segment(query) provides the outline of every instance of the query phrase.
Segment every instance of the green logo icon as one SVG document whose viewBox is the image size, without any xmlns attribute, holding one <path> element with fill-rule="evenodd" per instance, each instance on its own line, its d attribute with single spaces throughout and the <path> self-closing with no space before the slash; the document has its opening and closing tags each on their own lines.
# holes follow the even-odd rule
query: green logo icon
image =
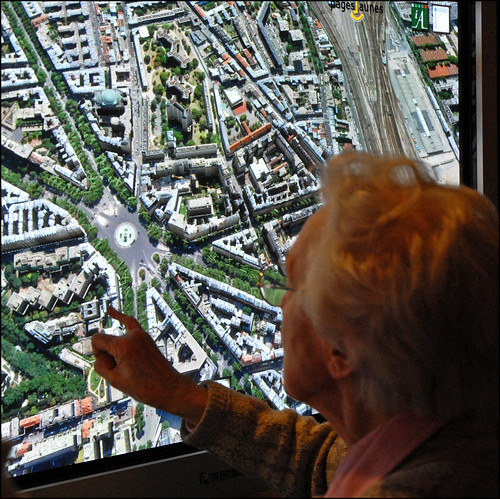
<svg viewBox="0 0 500 499">
<path fill-rule="evenodd" d="M 412 29 L 421 30 L 429 30 L 429 12 L 428 5 L 420 3 L 413 3 L 411 10 L 411 25 Z"/>
</svg>

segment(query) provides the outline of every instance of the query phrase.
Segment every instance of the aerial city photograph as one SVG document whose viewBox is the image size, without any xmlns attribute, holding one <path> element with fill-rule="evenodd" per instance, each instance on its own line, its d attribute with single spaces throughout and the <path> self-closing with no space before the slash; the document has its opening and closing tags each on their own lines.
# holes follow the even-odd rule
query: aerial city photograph
<svg viewBox="0 0 500 499">
<path fill-rule="evenodd" d="M 278 302 L 264 298 L 257 282 L 286 283 L 285 259 L 305 221 L 321 207 L 321 175 L 331 157 L 352 149 L 385 154 L 403 154 L 422 160 L 439 183 L 459 184 L 458 2 L 192 1 L 2 1 L 1 6 L 1 283 L 2 305 L 1 352 L 1 407 L 2 439 L 12 444 L 7 471 L 14 476 L 180 442 L 180 418 L 137 402 L 109 384 L 94 371 L 91 338 L 96 331 L 123 336 L 125 328 L 106 313 L 109 305 L 136 318 L 174 367 L 199 382 L 212 379 L 262 399 L 277 409 L 291 408 L 302 414 L 312 414 L 310 407 L 287 396 L 282 383 L 281 309 Z"/>
</svg>

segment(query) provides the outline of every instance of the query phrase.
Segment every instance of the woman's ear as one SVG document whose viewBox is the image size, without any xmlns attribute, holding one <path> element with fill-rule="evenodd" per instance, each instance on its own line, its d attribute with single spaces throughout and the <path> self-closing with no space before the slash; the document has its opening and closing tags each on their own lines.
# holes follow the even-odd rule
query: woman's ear
<svg viewBox="0 0 500 499">
<path fill-rule="evenodd" d="M 327 368 L 331 376 L 335 379 L 340 379 L 348 377 L 352 373 L 353 367 L 346 353 L 345 354 L 345 349 L 341 350 L 337 347 L 329 344 L 327 354 Z"/>
</svg>

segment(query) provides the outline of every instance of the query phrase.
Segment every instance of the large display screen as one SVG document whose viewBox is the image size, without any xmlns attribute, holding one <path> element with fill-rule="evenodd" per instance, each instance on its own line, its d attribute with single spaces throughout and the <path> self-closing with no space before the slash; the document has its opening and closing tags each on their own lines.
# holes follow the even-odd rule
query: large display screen
<svg viewBox="0 0 500 499">
<path fill-rule="evenodd" d="M 261 270 L 270 281 L 285 281 L 285 257 L 306 219 L 321 206 L 321 172 L 330 157 L 352 149 L 420 158 L 441 184 L 460 182 L 459 22 L 458 2 L 205 2 L 68 2 L 2 2 L 2 227 L 2 438 L 13 444 L 7 471 L 13 476 L 37 475 L 58 467 L 78 468 L 78 464 L 179 443 L 180 419 L 137 402 L 108 384 L 94 372 L 90 337 L 99 330 L 117 336 L 125 333 L 105 312 L 109 304 L 137 318 L 175 368 L 199 381 L 213 379 L 265 400 L 278 409 L 289 407 L 308 415 L 312 408 L 287 396 L 282 383 L 281 309 L 264 301 L 256 285 Z"/>
</svg>

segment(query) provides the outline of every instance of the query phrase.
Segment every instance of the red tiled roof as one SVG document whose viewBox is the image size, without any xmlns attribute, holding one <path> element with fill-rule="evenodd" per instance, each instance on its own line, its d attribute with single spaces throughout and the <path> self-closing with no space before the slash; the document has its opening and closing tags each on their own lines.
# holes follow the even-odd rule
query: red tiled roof
<svg viewBox="0 0 500 499">
<path fill-rule="evenodd" d="M 42 15 L 32 20 L 32 23 L 35 28 L 39 28 L 37 27 L 44 21 L 49 18 L 48 14 L 42 14 Z"/>
<path fill-rule="evenodd" d="M 85 421 L 82 426 L 81 432 L 82 436 L 82 439 L 89 438 L 90 438 L 90 431 L 91 429 L 94 425 L 94 420 L 90 420 L 92 421 Z"/>
<path fill-rule="evenodd" d="M 432 79 L 458 75 L 458 66 L 454 65 L 455 64 L 451 64 L 448 66 L 444 66 L 438 65 L 434 70 L 428 69 L 429 77 Z"/>
<path fill-rule="evenodd" d="M 32 443 L 30 442 L 25 442 L 21 445 L 23 446 L 19 448 L 17 452 L 17 456 L 20 457 L 24 455 L 24 454 L 32 449 Z"/>
<path fill-rule="evenodd" d="M 82 399 L 78 401 L 78 407 L 79 415 L 82 415 L 87 414 L 93 412 L 93 408 L 92 399 L 91 397 L 87 397 L 89 398 Z"/>
<path fill-rule="evenodd" d="M 413 42 L 419 47 L 425 45 L 425 44 L 438 45 L 442 42 L 441 41 L 438 35 L 432 34 L 434 35 L 417 35 L 412 37 Z"/>
<path fill-rule="evenodd" d="M 444 61 L 448 59 L 448 56 L 445 50 L 441 48 L 437 48 L 439 49 L 429 50 L 420 50 L 419 52 L 424 62 L 435 61 Z"/>
<path fill-rule="evenodd" d="M 255 138 L 269 131 L 271 127 L 271 123 L 267 123 L 256 130 L 249 135 L 247 135 L 230 145 L 229 149 L 232 152 L 242 146 L 250 142 Z"/>
<path fill-rule="evenodd" d="M 206 15 L 204 11 L 199 5 L 195 4 L 194 5 L 195 10 L 199 13 L 199 14 L 202 18 L 206 18 Z"/>
<path fill-rule="evenodd" d="M 240 115 L 247 111 L 248 111 L 248 109 L 245 101 L 243 101 L 243 102 L 234 108 L 233 110 L 236 115 Z"/>
<path fill-rule="evenodd" d="M 39 424 L 41 418 L 40 414 L 39 414 L 21 420 L 20 423 L 20 427 L 30 427 Z"/>
</svg>

